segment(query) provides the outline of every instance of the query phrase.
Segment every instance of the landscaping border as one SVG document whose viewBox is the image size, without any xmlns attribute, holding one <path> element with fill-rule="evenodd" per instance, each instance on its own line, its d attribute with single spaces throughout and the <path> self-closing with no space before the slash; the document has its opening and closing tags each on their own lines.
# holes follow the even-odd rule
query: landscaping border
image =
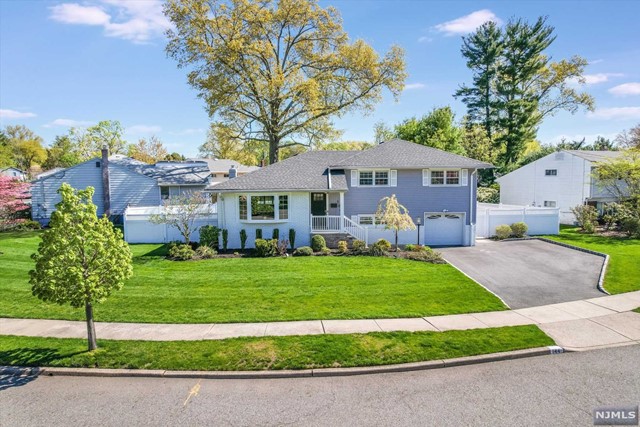
<svg viewBox="0 0 640 427">
<path fill-rule="evenodd" d="M 472 356 L 401 364 L 342 368 L 330 368 L 291 370 L 253 371 L 179 371 L 123 369 L 77 368 L 36 367 L 0 366 L 0 376 L 15 376 L 20 377 L 43 376 L 117 377 L 174 378 L 227 379 L 266 379 L 291 378 L 331 377 L 418 371 L 476 364 L 564 353 L 565 349 L 555 345 L 551 346 Z"/>
</svg>

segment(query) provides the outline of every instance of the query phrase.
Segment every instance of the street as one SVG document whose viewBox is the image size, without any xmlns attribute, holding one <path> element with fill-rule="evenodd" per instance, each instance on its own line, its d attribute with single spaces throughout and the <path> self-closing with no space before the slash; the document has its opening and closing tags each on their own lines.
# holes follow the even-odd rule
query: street
<svg viewBox="0 0 640 427">
<path fill-rule="evenodd" d="M 41 377 L 14 382 L 11 378 L 3 378 L 0 384 L 0 426 L 65 426 L 88 425 L 115 426 L 152 425 L 227 425 L 239 426 L 260 425 L 474 425 L 510 426 L 592 425 L 592 409 L 600 405 L 637 405 L 640 401 L 640 345 L 608 349 L 416 372 L 346 377 L 256 380 L 217 380 L 133 378 Z"/>
</svg>

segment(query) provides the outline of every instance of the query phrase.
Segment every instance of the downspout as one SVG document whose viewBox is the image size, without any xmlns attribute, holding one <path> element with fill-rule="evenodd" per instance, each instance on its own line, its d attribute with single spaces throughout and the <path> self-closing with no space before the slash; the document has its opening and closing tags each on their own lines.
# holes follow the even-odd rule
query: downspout
<svg viewBox="0 0 640 427">
<path fill-rule="evenodd" d="M 475 223 L 474 218 L 474 214 L 473 191 L 475 186 L 477 189 L 477 185 L 474 185 L 474 178 L 473 180 L 474 175 L 477 175 L 477 168 L 470 175 L 470 180 L 469 184 L 470 192 L 470 199 L 469 197 L 470 205 L 470 216 L 469 220 L 470 224 L 470 229 L 469 242 L 470 246 L 475 246 L 475 234 L 474 225 Z M 477 198 L 476 201 L 477 204 Z"/>
<path fill-rule="evenodd" d="M 110 191 L 109 168 L 109 151 L 105 143 L 102 149 L 102 160 L 101 164 L 102 168 L 102 175 L 103 197 L 103 214 L 109 217 L 110 215 Z"/>
</svg>

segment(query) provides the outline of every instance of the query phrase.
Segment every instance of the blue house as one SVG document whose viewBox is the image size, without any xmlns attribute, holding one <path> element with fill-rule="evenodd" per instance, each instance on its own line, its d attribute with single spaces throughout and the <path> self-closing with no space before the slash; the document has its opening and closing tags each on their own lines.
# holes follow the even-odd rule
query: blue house
<svg viewBox="0 0 640 427">
<path fill-rule="evenodd" d="M 313 234 L 325 234 L 328 244 L 339 240 L 358 239 L 371 243 L 380 238 L 393 239 L 393 233 L 377 222 L 375 215 L 378 203 L 382 198 L 395 194 L 399 202 L 407 208 L 415 223 L 421 225 L 418 230 L 399 232 L 399 244 L 420 243 L 434 246 L 453 245 L 475 245 L 477 171 L 492 165 L 448 152 L 402 140 L 395 139 L 362 151 L 310 151 L 225 182 L 208 186 L 206 191 L 218 194 L 218 227 L 229 230 L 229 248 L 240 248 L 240 230 L 244 229 L 248 234 L 247 247 L 252 247 L 258 229 L 265 238 L 271 238 L 274 229 L 278 228 L 280 238 L 287 238 L 290 228 L 296 231 L 296 246 L 308 245 Z"/>
</svg>

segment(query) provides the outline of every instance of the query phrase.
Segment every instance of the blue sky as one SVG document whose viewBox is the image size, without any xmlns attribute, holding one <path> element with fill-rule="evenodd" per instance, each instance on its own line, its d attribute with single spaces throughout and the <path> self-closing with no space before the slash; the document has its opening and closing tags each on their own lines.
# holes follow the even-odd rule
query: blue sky
<svg viewBox="0 0 640 427">
<path fill-rule="evenodd" d="M 201 101 L 186 83 L 186 72 L 165 56 L 163 32 L 168 24 L 161 13 L 161 2 L 153 0 L 0 1 L 0 125 L 24 124 L 42 136 L 48 145 L 56 135 L 66 133 L 69 126 L 86 126 L 104 119 L 121 120 L 130 143 L 150 134 L 158 135 L 172 151 L 194 156 L 204 139 L 209 120 Z M 397 104 L 387 93 L 383 102 L 369 116 L 351 115 L 336 120 L 337 127 L 344 130 L 344 140 L 372 140 L 373 124 L 380 120 L 393 124 L 407 117 L 426 113 L 435 107 L 451 105 L 460 119 L 465 107 L 451 96 L 459 84 L 471 80 L 460 52 L 461 36 L 489 18 L 503 23 L 513 16 L 533 20 L 540 15 L 549 15 L 549 23 L 556 28 L 557 39 L 548 51 L 555 60 L 577 54 L 589 60 L 586 90 L 596 98 L 596 113 L 559 114 L 545 121 L 538 134 L 540 142 L 556 142 L 562 137 L 594 139 L 598 135 L 609 137 L 640 122 L 640 27 L 636 19 L 640 14 L 640 1 L 505 1 L 487 2 L 465 1 L 392 1 L 334 0 L 321 2 L 323 6 L 333 5 L 341 12 L 345 28 L 352 38 L 363 38 L 382 54 L 394 43 L 405 48 L 409 76 L 406 88 Z"/>
</svg>

